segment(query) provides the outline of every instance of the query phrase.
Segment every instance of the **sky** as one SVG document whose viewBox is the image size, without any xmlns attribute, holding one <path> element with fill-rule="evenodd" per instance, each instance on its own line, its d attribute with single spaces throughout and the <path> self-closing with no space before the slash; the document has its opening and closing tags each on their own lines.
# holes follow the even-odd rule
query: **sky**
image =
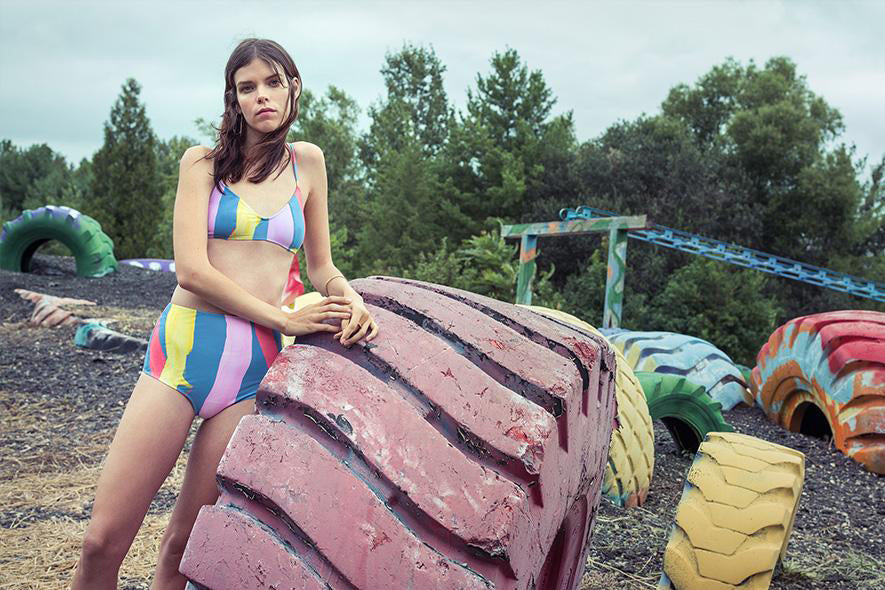
<svg viewBox="0 0 885 590">
<path fill-rule="evenodd" d="M 455 108 L 462 108 L 478 73 L 488 74 L 492 53 L 513 47 L 531 70 L 540 69 L 557 99 L 554 114 L 572 111 L 579 141 L 595 138 L 614 122 L 657 113 L 670 88 L 679 83 L 691 83 L 730 56 L 745 64 L 752 59 L 761 65 L 772 56 L 786 55 L 795 61 L 812 90 L 843 114 L 845 129 L 841 140 L 876 162 L 885 154 L 885 45 L 881 41 L 885 0 L 744 0 L 540 1 L 386 0 L 263 1 L 131 0 L 84 1 L 0 0 L 0 136 L 22 147 L 44 142 L 73 162 L 90 156 L 101 146 L 105 121 L 126 77 L 134 77 L 142 86 L 142 97 L 153 128 L 160 139 L 184 134 L 204 142 L 193 122 L 199 117 L 216 120 L 222 111 L 223 71 L 228 55 L 241 39 L 254 36 L 274 39 L 289 51 L 299 68 L 305 87 L 320 95 L 332 84 L 354 97 L 363 110 L 384 96 L 381 68 L 386 54 L 399 50 L 405 42 L 432 47 L 446 67 L 445 87 Z"/>
</svg>

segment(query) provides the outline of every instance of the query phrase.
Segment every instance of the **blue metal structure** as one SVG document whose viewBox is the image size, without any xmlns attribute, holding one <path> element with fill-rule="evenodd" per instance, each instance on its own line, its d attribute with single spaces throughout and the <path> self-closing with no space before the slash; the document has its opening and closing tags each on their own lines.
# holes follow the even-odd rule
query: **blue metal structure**
<svg viewBox="0 0 885 590">
<path fill-rule="evenodd" d="M 885 284 L 838 272 L 782 257 L 655 224 L 649 224 L 649 229 L 627 231 L 629 237 L 694 254 L 783 277 L 851 294 L 856 296 L 885 302 Z M 574 209 L 562 209 L 559 216 L 564 220 L 574 220 L 618 216 L 616 213 L 585 206 Z"/>
</svg>

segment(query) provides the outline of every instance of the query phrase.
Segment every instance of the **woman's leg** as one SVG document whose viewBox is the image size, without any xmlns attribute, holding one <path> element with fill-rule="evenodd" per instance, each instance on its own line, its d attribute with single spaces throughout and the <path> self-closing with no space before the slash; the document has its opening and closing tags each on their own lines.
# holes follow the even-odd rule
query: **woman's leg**
<svg viewBox="0 0 885 590">
<path fill-rule="evenodd" d="M 93 589 L 116 588 L 119 568 L 135 537 L 153 498 L 174 465 L 187 437 L 194 415 L 191 405 L 183 395 L 166 385 L 142 373 L 134 388 L 112 442 L 101 474 L 98 481 L 91 519 L 86 531 L 80 559 L 72 584 L 74 590 L 84 588 Z"/>
<path fill-rule="evenodd" d="M 254 412 L 254 399 L 248 399 L 230 406 L 204 422 L 200 427 L 190 451 L 184 481 L 169 524 L 162 540 L 155 577 L 152 590 L 183 589 L 187 580 L 178 572 L 181 559 L 189 536 L 200 508 L 205 505 L 213 504 L 219 496 L 215 476 L 218 464 L 235 428 L 243 416 Z"/>
</svg>

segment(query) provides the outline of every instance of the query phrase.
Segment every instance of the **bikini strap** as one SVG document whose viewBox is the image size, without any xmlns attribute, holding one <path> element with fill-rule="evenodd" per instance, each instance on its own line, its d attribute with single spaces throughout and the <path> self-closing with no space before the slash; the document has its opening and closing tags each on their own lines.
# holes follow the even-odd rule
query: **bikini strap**
<svg viewBox="0 0 885 590">
<path fill-rule="evenodd" d="M 296 183 L 298 182 L 297 167 L 297 165 L 295 153 L 294 143 L 290 145 L 290 147 L 292 156 L 293 172 L 295 176 Z"/>
</svg>

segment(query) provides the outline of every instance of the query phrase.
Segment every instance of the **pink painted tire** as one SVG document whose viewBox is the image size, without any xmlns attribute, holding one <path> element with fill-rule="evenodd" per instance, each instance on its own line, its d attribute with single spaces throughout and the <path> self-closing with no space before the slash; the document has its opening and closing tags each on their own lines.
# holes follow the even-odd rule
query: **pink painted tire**
<svg viewBox="0 0 885 590">
<path fill-rule="evenodd" d="M 530 311 L 473 294 L 427 283 L 382 277 L 353 281 L 383 330 L 375 341 L 345 350 L 327 334 L 304 337 L 279 355 L 258 392 L 258 414 L 242 419 L 218 468 L 220 500 L 200 511 L 180 568 L 196 588 L 460 589 L 469 588 L 572 590 L 580 584 L 597 508 L 616 410 L 613 353 L 602 339 L 567 328 Z"/>
</svg>

